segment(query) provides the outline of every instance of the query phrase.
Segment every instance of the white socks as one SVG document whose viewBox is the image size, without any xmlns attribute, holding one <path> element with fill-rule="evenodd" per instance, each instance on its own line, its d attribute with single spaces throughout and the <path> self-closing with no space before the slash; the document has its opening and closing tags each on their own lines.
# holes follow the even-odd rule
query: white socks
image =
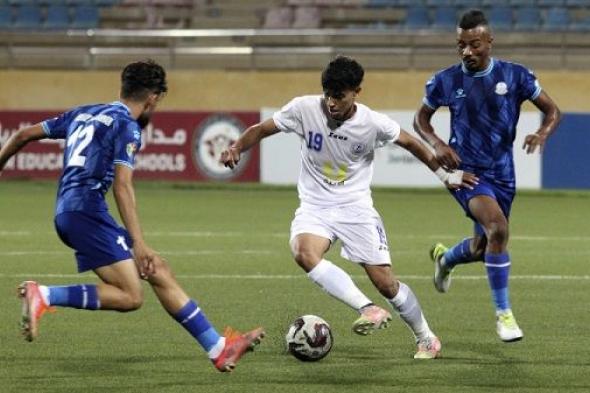
<svg viewBox="0 0 590 393">
<path fill-rule="evenodd" d="M 208 355 L 209 359 L 215 359 L 220 355 L 223 350 L 224 349 L 226 340 L 225 337 L 220 337 L 220 338 L 216 344 L 208 351 Z"/>
<path fill-rule="evenodd" d="M 394 310 L 398 313 L 400 317 L 408 326 L 414 334 L 417 340 L 422 340 L 434 336 L 427 323 L 422 312 L 420 305 L 413 291 L 404 283 L 400 282 L 398 294 L 392 299 L 388 299 Z"/>
<path fill-rule="evenodd" d="M 358 311 L 362 307 L 372 303 L 370 299 L 365 296 L 358 288 L 346 272 L 327 260 L 322 259 L 311 271 L 307 273 L 308 277 L 317 284 L 324 290 L 332 296 Z"/>
</svg>

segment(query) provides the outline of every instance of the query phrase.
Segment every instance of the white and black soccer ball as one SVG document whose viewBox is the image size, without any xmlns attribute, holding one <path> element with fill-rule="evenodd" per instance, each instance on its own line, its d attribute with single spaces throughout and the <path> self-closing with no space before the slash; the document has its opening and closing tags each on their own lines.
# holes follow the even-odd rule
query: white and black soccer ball
<svg viewBox="0 0 590 393">
<path fill-rule="evenodd" d="M 324 319 L 314 315 L 304 315 L 296 319 L 290 326 L 286 336 L 286 342 L 290 353 L 298 359 L 304 361 L 317 361 L 325 357 L 330 352 L 333 342 L 333 338 L 330 326 Z"/>
</svg>

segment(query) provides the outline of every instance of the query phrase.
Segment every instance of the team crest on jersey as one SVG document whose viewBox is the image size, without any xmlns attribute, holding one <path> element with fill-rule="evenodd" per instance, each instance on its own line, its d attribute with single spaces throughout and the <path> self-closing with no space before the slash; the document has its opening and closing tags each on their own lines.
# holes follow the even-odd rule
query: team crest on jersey
<svg viewBox="0 0 590 393">
<path fill-rule="evenodd" d="M 128 157 L 132 157 L 135 153 L 137 150 L 137 144 L 133 142 L 129 143 L 128 143 L 126 147 L 126 150 Z"/>
<path fill-rule="evenodd" d="M 498 82 L 495 87 L 495 93 L 498 95 L 503 95 L 507 94 L 508 90 L 508 87 L 506 83 L 504 82 Z"/>
<path fill-rule="evenodd" d="M 456 94 L 455 98 L 462 98 L 466 97 L 466 95 L 463 89 L 461 88 L 459 88 L 456 90 Z"/>
<path fill-rule="evenodd" d="M 357 156 L 365 153 L 367 149 L 367 145 L 362 143 L 353 143 L 351 147 L 351 150 L 352 154 Z"/>
</svg>

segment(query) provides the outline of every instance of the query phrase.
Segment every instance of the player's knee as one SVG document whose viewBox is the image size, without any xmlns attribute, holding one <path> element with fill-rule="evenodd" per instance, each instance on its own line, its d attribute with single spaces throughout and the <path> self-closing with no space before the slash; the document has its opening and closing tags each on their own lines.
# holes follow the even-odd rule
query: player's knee
<svg viewBox="0 0 590 393">
<path fill-rule="evenodd" d="M 322 259 L 309 250 L 302 248 L 297 249 L 293 250 L 293 254 L 294 258 L 298 265 L 308 272 L 313 269 L 313 267 Z"/>
<path fill-rule="evenodd" d="M 125 292 L 124 302 L 122 309 L 119 311 L 128 312 L 138 310 L 143 304 L 144 298 L 143 291 L 139 290 L 130 290 Z"/>
<path fill-rule="evenodd" d="M 508 225 L 506 221 L 500 219 L 495 221 L 494 221 L 489 225 L 488 232 L 488 243 L 492 244 L 501 245 L 505 244 L 508 240 Z"/>
</svg>

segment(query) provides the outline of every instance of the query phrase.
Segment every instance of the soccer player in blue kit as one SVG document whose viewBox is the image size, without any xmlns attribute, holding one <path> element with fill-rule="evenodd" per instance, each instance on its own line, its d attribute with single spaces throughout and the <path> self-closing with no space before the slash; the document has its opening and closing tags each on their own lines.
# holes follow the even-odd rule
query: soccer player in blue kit
<svg viewBox="0 0 590 393">
<path fill-rule="evenodd" d="M 9 159 L 29 142 L 46 138 L 65 139 L 64 168 L 59 182 L 54 223 L 60 239 L 75 252 L 79 272 L 93 270 L 100 280 L 98 284 L 90 284 L 63 286 L 44 286 L 32 281 L 24 281 L 19 288 L 19 294 L 22 299 L 22 331 L 28 342 L 37 338 L 39 321 L 43 314 L 54 306 L 93 310 L 133 311 L 139 308 L 144 300 L 141 279 L 148 281 L 165 310 L 195 338 L 220 372 L 232 371 L 243 354 L 258 344 L 264 333 L 261 327 L 244 334 L 228 329 L 222 337 L 211 324 L 195 301 L 189 298 L 176 280 L 167 262 L 144 242 L 138 216 L 132 179 L 135 156 L 141 146 L 141 131 L 148 123 L 159 102 L 167 92 L 166 72 L 159 64 L 149 60 L 128 64 L 121 73 L 120 100 L 107 104 L 80 106 L 53 118 L 20 130 L 12 136 L 0 150 L 0 172 Z M 125 228 L 120 227 L 108 212 L 105 196 L 111 184 L 118 209 Z"/>
<path fill-rule="evenodd" d="M 442 293 L 449 291 L 452 270 L 456 265 L 479 261 L 484 261 L 496 311 L 496 329 L 501 341 L 510 342 L 521 340 L 524 335 L 513 315 L 509 298 L 508 283 L 511 260 L 507 247 L 509 233 L 508 224 L 511 206 L 515 193 L 515 175 L 513 157 L 513 147 L 521 104 L 528 99 L 545 115 L 537 132 L 526 136 L 522 147 L 528 153 L 541 151 L 547 139 L 557 127 L 560 117 L 560 111 L 550 97 L 542 89 L 533 73 L 523 66 L 491 57 L 493 37 L 485 16 L 480 10 L 470 10 L 462 15 L 457 28 L 457 51 L 462 61 L 435 74 L 426 84 L 426 94 L 414 120 L 414 128 L 421 137 L 432 146 L 439 163 L 447 169 L 462 169 L 476 175 L 480 182 L 472 189 L 463 188 L 450 191 L 474 223 L 474 235 L 449 248 L 437 242 L 430 251 L 435 266 L 434 283 L 436 290 Z M 451 133 L 448 145 L 436 135 L 430 121 L 436 110 L 442 106 L 448 106 L 451 116 Z"/>
</svg>

